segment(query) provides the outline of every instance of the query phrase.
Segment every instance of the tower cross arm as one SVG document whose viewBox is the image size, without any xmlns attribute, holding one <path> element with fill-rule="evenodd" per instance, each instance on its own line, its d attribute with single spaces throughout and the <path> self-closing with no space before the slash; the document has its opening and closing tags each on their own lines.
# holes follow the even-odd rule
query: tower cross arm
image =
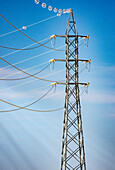
<svg viewBox="0 0 115 170">
<path fill-rule="evenodd" d="M 88 62 L 86 63 L 91 62 L 91 59 L 87 60 L 83 59 L 78 59 L 78 61 L 83 62 Z M 55 61 L 61 61 L 64 62 L 62 61 L 66 62 L 66 59 L 55 59 Z M 75 59 L 69 59 L 69 61 L 71 61 L 75 62 Z"/>
<path fill-rule="evenodd" d="M 88 35 L 77 35 L 79 34 L 73 35 L 59 35 L 53 34 L 55 35 L 50 37 L 52 38 L 57 37 L 63 37 L 61 38 L 65 37 L 63 38 L 70 37 L 77 37 L 75 38 L 79 37 L 77 38 L 83 38 L 87 39 L 88 38 L 89 40 L 90 36 Z"/>
</svg>

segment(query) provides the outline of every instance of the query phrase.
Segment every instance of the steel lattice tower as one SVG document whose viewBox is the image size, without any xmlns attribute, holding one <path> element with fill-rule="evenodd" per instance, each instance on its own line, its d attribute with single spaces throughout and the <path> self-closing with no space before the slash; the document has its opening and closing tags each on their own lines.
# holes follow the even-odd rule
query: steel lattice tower
<svg viewBox="0 0 115 170">
<path fill-rule="evenodd" d="M 79 85 L 85 85 L 85 83 L 79 83 L 79 74 L 78 65 L 79 61 L 90 61 L 88 60 L 79 60 L 78 57 L 78 38 L 81 37 L 88 38 L 88 36 L 84 36 L 78 35 L 77 28 L 76 30 L 76 25 L 73 13 L 73 11 L 70 12 L 67 28 L 65 36 L 59 36 L 61 37 L 65 37 L 66 49 L 66 78 L 65 99 L 64 114 L 63 129 L 62 142 L 61 163 L 61 170 L 86 170 L 85 156 L 84 143 L 83 131 L 82 126 L 81 109 L 79 91 Z"/>
</svg>

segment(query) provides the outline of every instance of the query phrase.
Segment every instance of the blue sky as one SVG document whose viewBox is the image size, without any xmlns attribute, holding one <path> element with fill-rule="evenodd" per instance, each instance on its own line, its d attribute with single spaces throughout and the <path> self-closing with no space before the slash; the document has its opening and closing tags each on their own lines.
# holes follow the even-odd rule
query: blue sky
<svg viewBox="0 0 115 170">
<path fill-rule="evenodd" d="M 95 1 L 90 0 L 86 1 L 75 0 L 51 1 L 45 0 L 44 2 L 48 5 L 62 9 L 71 8 L 73 9 L 79 34 L 90 35 L 89 45 L 88 48 L 83 44 L 79 49 L 79 58 L 92 60 L 90 73 L 85 69 L 80 75 L 80 82 L 90 82 L 88 94 L 84 92 L 81 97 L 83 124 L 85 143 L 86 158 L 87 170 L 114 170 L 115 164 L 115 133 L 114 135 L 115 127 L 115 78 L 114 74 L 115 70 L 114 45 L 115 36 L 114 32 L 115 28 L 114 20 L 115 16 L 114 8 L 115 4 L 114 0 L 106 1 L 99 0 Z M 62 126 L 63 114 L 63 110 L 57 112 L 47 113 L 38 113 L 19 110 L 21 111 L 6 113 L 0 113 L 0 170 L 50 170 L 60 170 Z M 41 5 L 36 5 L 33 0 L 16 1 L 12 0 L 8 1 L 1 1 L 0 9 L 0 13 L 16 26 L 20 28 L 56 15 L 54 13 L 42 8 Z M 38 98 L 48 91 L 51 83 L 47 83 L 31 78 L 27 80 L 7 82 L 2 80 L 0 83 L 0 98 L 21 106 L 25 103 L 30 103 Z M 60 18 L 56 17 L 41 23 L 27 28 L 24 32 L 31 37 L 39 41 L 49 37 L 54 34 L 65 34 L 69 14 L 64 14 Z M 45 110 L 63 107 L 64 103 L 64 86 L 57 85 L 55 94 L 53 89 L 48 96 L 35 105 L 31 106 L 31 108 Z M 17 52 L 11 55 L 6 55 L 14 51 L 0 48 L 0 53 L 2 57 L 5 55 L 4 59 L 12 63 L 19 62 L 40 54 L 48 52 L 48 50 L 42 47 L 34 50 Z M 17 32 L 1 37 L 0 38 L 1 45 L 20 48 L 33 44 L 33 42 Z M 53 58 L 65 58 L 64 52 L 50 52 L 46 54 L 16 65 L 18 67 L 24 70 L 48 61 Z M 47 76 L 46 79 L 59 80 L 63 80 L 65 76 L 64 70 L 65 66 L 64 63 L 55 62 L 55 69 L 48 68 L 37 77 Z M 5 77 L 11 74 L 17 73 L 16 69 L 7 66 L 2 60 L 0 63 L 0 77 Z M 0 35 L 7 33 L 14 30 L 7 22 L 0 18 Z M 64 46 L 64 39 L 56 38 L 56 47 Z M 45 64 L 27 71 L 31 74 L 36 72 L 48 64 Z M 5 110 L 9 108 L 15 108 L 0 102 L 0 110 Z M 13 78 L 25 76 L 24 74 L 20 73 L 8 78 Z M 84 89 L 81 86 L 81 93 Z M 79 69 L 84 67 L 82 64 Z M 7 67 L 3 70 L 1 68 L 3 67 Z M 25 93 L 25 95 L 20 95 L 21 93 Z M 51 46 L 50 42 L 47 46 Z"/>
</svg>

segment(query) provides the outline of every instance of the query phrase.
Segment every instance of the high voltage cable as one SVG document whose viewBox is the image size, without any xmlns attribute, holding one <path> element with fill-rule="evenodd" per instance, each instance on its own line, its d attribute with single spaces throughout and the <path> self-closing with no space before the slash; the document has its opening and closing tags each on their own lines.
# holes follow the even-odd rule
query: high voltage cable
<svg viewBox="0 0 115 170">
<path fill-rule="evenodd" d="M 21 48 L 22 49 L 12 47 L 4 46 L 0 45 L 1 48 L 9 49 L 14 50 L 20 50 L 18 51 L 25 50 L 30 50 L 35 49 L 41 47 L 41 45 L 30 48 L 23 48 L 25 49 Z M 46 44 L 51 41 L 49 39 L 47 42 L 43 43 L 44 46 Z M 85 43 L 83 42 L 80 44 L 78 45 L 80 46 Z M 63 51 L 65 51 L 64 49 Z"/>
<path fill-rule="evenodd" d="M 49 99 L 47 98 L 58 96 L 56 95 L 64 94 L 64 92 L 57 92 L 59 93 L 54 93 L 48 96 L 44 97 L 44 99 Z M 22 104 L 27 104 L 29 102 L 25 102 Z M 7 109 L 9 110 L 13 107 L 8 108 L 10 107 L 6 108 Z M 33 103 L 35 100 L 30 101 Z M 8 98 L 4 100 L 10 99 L 11 98 Z M 48 87 L 48 86 L 47 85 L 47 87 Z"/>
<path fill-rule="evenodd" d="M 19 61 L 20 62 L 13 63 L 13 65 L 19 64 L 24 62 L 35 58 L 49 53 L 52 52 L 53 52 L 53 50 L 49 50 L 51 51 L 45 52 L 40 54 L 27 59 Z M 6 68 L 10 67 L 10 65 L 5 67 L 4 67 L 0 69 L 1 70 L 5 69 Z M 65 47 L 65 45 L 63 46 L 56 48 L 59 49 Z M 3 58 L 5 56 L 0 57 Z M 16 52 L 17 52 L 17 51 L 16 50 Z"/>
<path fill-rule="evenodd" d="M 26 79 L 32 76 L 25 76 L 27 77 L 23 77 L 14 79 L 5 79 L 1 78 L 0 80 L 10 81 L 19 80 Z M 49 64 L 41 70 L 31 75 L 34 76 L 45 70 L 50 64 Z"/>
<path fill-rule="evenodd" d="M 57 92 L 59 93 L 55 93 L 45 97 L 44 99 L 51 98 L 49 97 L 54 97 L 61 94 L 64 94 L 64 92 Z M 83 94 L 85 90 L 83 90 L 80 94 L 81 97 L 82 95 Z M 44 86 L 44 88 L 50 86 L 48 85 L 49 86 Z M 12 99 L 13 97 L 9 98 L 6 99 Z M 27 104 L 27 102 L 26 102 L 22 104 Z M 38 88 L 34 90 L 31 90 L 34 91 L 38 89 Z M 9 107 L 8 110 L 10 109 Z M 26 93 L 28 93 L 27 91 Z M 31 92 L 32 91 L 30 91 L 30 92 Z M 33 103 L 33 100 L 32 101 Z"/>
<path fill-rule="evenodd" d="M 57 74 L 58 73 L 62 72 L 67 69 L 63 69 L 61 70 L 60 70 L 56 72 L 52 73 L 48 75 L 47 74 L 47 77 L 53 75 Z M 66 80 L 60 80 L 62 81 L 57 81 L 59 82 L 64 81 Z M 46 77 L 46 76 L 42 76 L 42 78 Z M 55 82 L 54 80 L 53 82 Z"/>
<path fill-rule="evenodd" d="M 26 28 L 32 26 L 43 22 L 53 18 L 58 17 L 56 15 L 51 17 L 50 17 L 40 21 L 34 23 L 26 26 Z M 12 33 L 19 31 L 17 30 L 12 31 L 1 35 L 0 36 L 1 37 L 2 37 L 6 35 L 8 35 Z M 24 28 L 19 28 L 19 30 L 21 30 Z"/>
<path fill-rule="evenodd" d="M 30 58 L 23 60 L 20 61 L 13 64 L 14 65 L 19 64 L 24 62 L 35 58 L 41 56 L 45 54 L 47 54 L 53 51 L 54 50 L 50 50 L 50 51 L 40 54 L 36 56 L 34 56 Z M 0 69 L 1 70 L 5 69 L 6 68 L 10 67 L 10 65 L 5 67 L 4 67 Z M 14 75 L 19 73 L 13 73 L 15 74 L 11 74 Z M 65 46 L 60 46 L 62 47 L 58 47 L 61 48 Z M 41 65 L 40 63 L 38 66 Z M 35 67 L 30 67 L 32 68 L 36 67 L 34 66 Z M 29 69 L 24 69 L 27 70 Z M 46 61 L 45 63 L 47 63 Z M 8 75 L 7 77 L 9 77 Z M 6 77 L 5 76 L 5 78 L 6 78 Z"/>
<path fill-rule="evenodd" d="M 47 63 L 49 62 L 45 62 L 43 63 L 42 63 L 38 65 L 34 66 L 24 70 L 24 71 L 37 67 Z M 33 59 L 33 57 L 28 59 L 15 63 L 12 64 L 14 65 L 24 62 L 28 60 Z M 19 70 L 19 72 L 11 74 L 7 76 L 1 78 L 6 78 L 11 76 L 14 75 L 21 73 L 20 72 Z M 5 67 L 4 67 L 1 69 L 0 70 L 4 69 L 8 67 L 10 67 L 10 65 Z M 40 56 L 44 54 L 47 54 L 45 53 L 41 53 L 43 54 L 37 55 Z M 51 51 L 53 50 L 49 51 L 49 52 L 53 52 Z M 34 56 L 34 58 L 36 57 L 38 56 Z M 47 53 L 48 53 L 48 52 L 47 51 Z"/>
<path fill-rule="evenodd" d="M 82 73 L 87 67 L 88 66 L 83 66 L 85 67 L 79 72 Z"/>
<path fill-rule="evenodd" d="M 64 92 L 61 92 L 57 93 L 55 95 L 55 92 L 52 96 L 52 94 L 48 96 L 45 96 L 44 99 L 49 99 L 47 98 L 58 96 L 56 95 L 64 94 Z M 9 107 L 5 109 L 11 110 L 12 107 Z M 34 101 L 36 100 L 32 100 L 32 104 Z M 27 102 L 26 102 L 22 104 L 27 104 Z M 25 107 L 25 106 L 24 105 L 24 107 Z"/>
<path fill-rule="evenodd" d="M 46 85 L 48 86 L 44 86 L 40 88 L 35 88 L 37 89 L 32 90 L 19 94 L 12 97 L 8 97 L 7 99 L 11 99 L 16 97 L 19 96 L 26 95 L 24 94 L 30 93 L 37 90 L 51 86 L 52 85 Z M 66 69 L 62 70 L 61 70 L 55 73 L 52 74 L 56 74 L 65 70 Z M 19 83 L 18 86 L 20 85 Z M 50 75 L 52 75 L 51 73 Z M 64 79 L 64 81 L 65 81 L 65 80 Z M 7 89 L 6 88 L 6 90 L 7 90 Z M 0 90 L 0 92 L 1 92 L 1 91 Z"/>
<path fill-rule="evenodd" d="M 42 99 L 51 91 L 53 87 L 51 87 L 50 90 L 49 90 L 42 96 L 38 99 L 31 103 L 23 107 L 25 108 L 31 106 L 36 103 Z M 17 111 L 21 109 L 20 107 L 19 109 L 15 109 L 9 110 L 6 111 L 7 112 Z M 4 111 L 4 112 L 5 112 L 5 111 Z"/>
<path fill-rule="evenodd" d="M 2 92 L 6 90 L 12 89 L 12 88 L 20 86 L 28 83 L 36 81 L 38 79 L 34 79 L 34 80 L 23 82 L 25 83 L 21 83 L 17 85 L 9 87 L 5 89 L 0 90 L 0 92 Z M 53 74 L 53 75 L 58 73 L 62 71 L 65 71 L 63 70 L 50 74 L 43 76 L 45 77 L 49 76 Z M 55 82 L 54 80 L 53 82 Z"/>
<path fill-rule="evenodd" d="M 7 88 L 0 90 L 0 93 L 7 90 L 17 87 L 23 85 L 28 84 L 28 83 L 36 81 L 38 79 L 34 79 L 34 80 L 27 81 L 23 83 L 18 84 Z"/>
<path fill-rule="evenodd" d="M 2 57 L 3 58 L 12 54 L 19 52 L 21 50 L 18 50 L 14 51 L 10 53 L 6 54 L 0 57 Z M 30 47 L 36 44 L 37 43 L 33 43 L 33 44 L 23 47 L 22 49 L 29 47 Z M 40 41 L 41 42 L 49 39 L 49 37 L 47 38 Z"/>
<path fill-rule="evenodd" d="M 38 42 L 32 38 L 30 37 L 26 34 L 20 30 L 10 22 L 3 16 L 0 14 L 1 17 L 12 26 L 22 34 L 31 40 L 40 45 L 46 48 L 51 49 L 57 51 L 66 51 L 64 50 L 60 50 L 52 48 L 40 43 L 41 42 Z"/>
<path fill-rule="evenodd" d="M 0 80 L 10 80 L 8 81 L 16 80 L 20 80 L 25 79 L 30 77 L 32 76 L 26 76 L 28 77 L 24 77 L 15 79 L 5 79 L 5 77 L 1 78 Z M 41 72 L 47 68 L 50 64 L 48 64 L 48 65 L 38 72 L 37 72 L 34 74 L 32 75 L 35 75 Z M 10 76 L 5 76 L 8 77 L 9 77 L 13 75 L 19 74 L 20 70 L 18 73 L 11 74 Z M 39 66 L 38 64 L 37 66 L 31 67 L 27 69 L 24 69 L 27 70 L 28 70 L 35 67 Z M 86 66 L 79 72 L 81 73 L 86 67 Z M 45 64 L 48 63 L 46 62 L 39 65 Z M 58 72 L 64 71 L 62 70 Z M 64 70 L 65 70 L 65 69 L 64 68 Z M 54 74 L 55 74 L 55 73 L 54 72 Z M 24 70 L 23 70 L 23 71 L 24 71 Z"/>
<path fill-rule="evenodd" d="M 32 69 L 38 67 L 47 63 L 49 62 L 45 62 L 40 64 L 27 68 L 28 69 L 24 69 L 24 71 Z M 5 78 L 12 77 L 10 76 L 16 75 L 20 73 L 20 71 L 17 72 L 4 77 L 2 77 L 2 79 Z M 14 65 L 14 64 L 13 63 L 13 65 Z"/>
<path fill-rule="evenodd" d="M 6 54 L 0 57 L 2 57 L 3 58 L 12 54 L 19 52 L 21 50 L 16 50 L 16 51 Z M 23 47 L 22 49 L 35 45 L 37 43 L 34 43 L 28 46 Z M 45 40 L 49 39 L 49 37 L 40 41 L 39 42 L 45 41 Z M 78 40 L 81 41 L 83 39 Z M 63 45 L 62 47 L 64 47 Z M 59 49 L 58 47 L 57 49 Z M 52 49 L 52 51 L 53 51 L 53 50 Z M 0 70 L 1 70 L 1 69 L 0 68 Z"/>
<path fill-rule="evenodd" d="M 31 77 L 41 80 L 49 82 L 54 82 L 54 81 L 40 78 L 26 72 L 13 65 L 4 59 L 0 57 L 1 61 L 2 60 L 16 69 L 22 72 L 23 73 L 24 73 L 30 76 Z"/>
<path fill-rule="evenodd" d="M 5 46 L 1 46 L 0 44 L 1 49 L 2 48 L 14 50 L 20 50 L 18 51 L 24 50 L 30 50 L 35 49 L 41 47 L 41 45 L 35 46 L 36 47 L 26 48 L 23 49 L 22 47 L 21 49 L 15 48 Z M 51 41 L 49 39 L 47 42 L 43 43 L 44 46 L 46 44 Z"/>
<path fill-rule="evenodd" d="M 1 101 L 8 104 L 19 108 L 19 109 L 6 110 L 0 111 L 1 112 L 8 112 L 17 111 L 21 109 L 24 109 L 29 111 L 42 112 L 49 112 L 58 111 L 64 108 L 61 108 L 53 110 L 49 110 L 45 111 L 47 110 L 44 111 L 31 109 L 27 109 L 26 107 L 30 107 L 29 106 L 34 104 L 40 100 L 41 100 L 42 97 L 43 99 L 49 92 L 50 90 L 51 92 L 52 87 L 47 93 L 47 94 L 44 95 L 39 99 L 36 100 L 30 104 L 23 107 L 17 106 L 19 105 L 15 105 L 13 104 L 8 102 L 1 99 L 0 100 Z M 81 96 L 82 95 L 84 91 L 79 95 Z M 59 93 L 57 94 L 62 94 L 63 92 Z M 49 96 L 52 97 L 52 96 L 53 95 Z M 48 98 L 47 96 L 46 98 Z"/>
<path fill-rule="evenodd" d="M 28 109 L 29 108 L 19 106 L 12 103 L 6 101 L 2 99 L 0 99 L 0 101 L 1 101 L 12 106 L 16 107 L 20 109 L 23 109 L 28 111 L 39 112 L 53 112 L 58 111 L 63 109 L 63 107 L 61 108 L 56 109 L 52 110 L 42 110 Z M 9 112 L 9 110 L 5 110 L 7 111 L 0 111 L 1 112 Z"/>
<path fill-rule="evenodd" d="M 48 85 L 46 86 L 45 86 L 38 88 L 25 92 L 18 94 L 12 97 L 8 97 L 7 99 L 11 99 L 16 97 L 19 96 L 23 96 L 24 95 L 35 91 L 38 90 L 51 86 L 52 85 Z"/>
</svg>

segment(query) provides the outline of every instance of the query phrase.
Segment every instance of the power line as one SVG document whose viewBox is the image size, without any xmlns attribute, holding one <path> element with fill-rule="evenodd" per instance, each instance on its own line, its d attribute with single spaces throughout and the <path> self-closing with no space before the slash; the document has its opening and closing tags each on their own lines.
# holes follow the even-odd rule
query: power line
<svg viewBox="0 0 115 170">
<path fill-rule="evenodd" d="M 20 48 L 22 49 L 12 47 L 2 46 L 0 45 L 1 48 L 9 49 L 14 50 L 20 50 L 18 51 L 25 50 L 30 50 L 35 49 L 41 47 L 41 45 L 30 48 Z M 49 39 L 47 42 L 43 43 L 44 46 L 46 44 L 51 41 Z"/>
<path fill-rule="evenodd" d="M 29 108 L 19 106 L 12 103 L 6 101 L 2 99 L 0 99 L 0 101 L 1 101 L 12 106 L 17 107 L 20 109 L 22 109 L 35 112 L 53 112 L 58 111 L 63 109 L 63 107 L 61 108 L 56 109 L 52 110 L 42 110 L 28 109 Z M 5 110 L 7 111 L 0 111 L 1 112 L 9 112 L 9 110 Z"/>
<path fill-rule="evenodd" d="M 30 37 L 26 34 L 20 30 L 10 22 L 3 16 L 0 14 L 1 17 L 8 23 L 22 34 L 31 40 L 40 45 L 46 48 L 51 49 L 57 51 L 66 51 L 64 50 L 59 50 L 52 48 L 40 43 L 41 42 L 38 42 L 32 38 Z"/>
<path fill-rule="evenodd" d="M 25 108 L 31 106 L 36 103 L 42 99 L 51 91 L 53 87 L 51 87 L 50 90 L 49 90 L 42 96 L 38 99 L 31 103 L 23 107 Z M 19 109 L 15 109 L 9 110 L 6 111 L 7 112 L 17 111 L 21 109 L 20 107 Z M 4 112 L 5 112 L 5 111 L 4 111 Z"/>
<path fill-rule="evenodd" d="M 49 82 L 53 82 L 55 81 L 43 79 L 35 76 L 24 71 L 13 65 L 4 59 L 0 57 L 1 61 L 2 60 L 16 69 L 22 72 L 23 73 L 24 73 L 30 76 L 31 77 L 33 77 L 37 79 Z"/>
<path fill-rule="evenodd" d="M 6 90 L 12 89 L 12 88 L 20 86 L 28 83 L 36 81 L 38 79 L 34 79 L 34 80 L 23 82 L 25 83 L 21 83 L 17 85 L 6 88 L 7 89 L 0 90 L 0 92 L 2 92 Z M 45 77 L 56 74 L 62 71 L 63 71 L 65 70 L 60 70 L 60 71 L 50 74 L 43 76 Z M 53 82 L 55 82 L 54 80 Z M 43 78 L 43 77 L 42 76 L 42 78 Z M 58 80 L 58 82 L 59 82 L 59 81 Z"/>
<path fill-rule="evenodd" d="M 25 28 L 30 27 L 37 24 L 41 23 L 50 19 L 57 17 L 56 15 L 51 17 L 50 17 L 40 21 L 34 23 L 26 26 L 27 27 Z M 19 31 L 17 30 L 12 31 L 1 35 L 0 36 L 1 37 L 2 37 L 6 35 L 8 35 L 12 33 Z M 19 30 L 21 30 L 24 28 L 19 28 Z"/>
<path fill-rule="evenodd" d="M 29 68 L 24 70 L 24 71 L 29 70 L 33 68 L 40 66 L 49 62 L 45 62 L 35 66 L 37 66 L 29 67 Z M 22 60 L 19 62 L 13 64 L 13 65 L 19 64 L 19 63 L 22 63 L 31 59 L 33 59 L 33 57 L 24 60 Z M 20 73 L 20 71 L 16 73 L 11 74 L 9 76 L 6 76 L 2 78 L 6 78 L 16 74 L 15 75 Z M 37 56 L 34 56 L 34 58 L 46 54 L 46 53 L 42 53 L 42 54 L 38 55 Z M 10 65 L 2 68 L 2 69 L 0 69 L 1 70 L 5 69 L 5 68 L 10 67 Z M 52 50 L 50 51 L 49 52 L 52 52 Z M 81 71 L 80 73 L 83 72 Z M 48 52 L 47 52 L 48 53 Z"/>
<path fill-rule="evenodd" d="M 28 58 L 24 60 L 18 61 L 20 62 L 13 63 L 13 65 L 16 65 L 24 62 L 35 58 L 49 53 L 54 51 L 52 50 L 45 52 L 35 56 Z M 0 69 L 1 70 L 5 69 L 6 68 L 10 67 L 10 65 L 5 67 L 4 67 Z M 65 45 L 63 46 L 56 48 L 59 49 L 65 47 Z M 2 56 L 1 58 L 3 58 Z M 17 51 L 16 50 L 16 52 L 17 52 Z"/>
<path fill-rule="evenodd" d="M 14 79 L 2 79 L 4 78 L 0 79 L 1 80 L 9 81 L 20 80 L 26 79 L 32 76 L 25 76 L 27 77 L 23 77 Z M 31 75 L 34 76 L 45 70 L 47 68 L 49 68 L 47 67 L 51 64 L 49 64 L 41 70 Z"/>
<path fill-rule="evenodd" d="M 48 96 L 44 97 L 44 99 L 51 98 L 49 97 L 54 97 L 58 95 L 63 94 L 63 92 L 61 92 L 55 93 L 54 91 L 54 93 Z M 51 85 L 46 86 L 42 87 L 45 88 L 50 86 L 51 88 Z M 12 97 L 10 98 L 6 98 L 5 100 L 14 98 Z M 42 88 L 38 88 L 34 90 L 32 90 L 34 91 L 38 89 L 42 89 Z M 25 102 L 22 104 L 27 104 L 29 102 Z M 30 101 L 32 102 L 36 101 L 34 100 Z M 9 108 L 5 108 L 9 110 L 11 107 Z M 23 94 L 24 94 L 24 93 L 23 92 Z M 18 96 L 18 95 L 17 94 L 17 96 Z M 32 91 L 31 91 L 31 92 L 32 92 Z"/>
<path fill-rule="evenodd" d="M 64 94 L 64 92 L 57 92 L 59 93 L 54 93 L 50 95 L 45 97 L 45 99 L 52 97 L 54 97 L 61 94 Z M 33 90 L 32 90 L 28 92 L 22 93 L 21 95 L 29 93 L 33 91 L 35 91 L 39 89 L 40 89 L 42 88 L 38 88 Z M 16 97 L 20 95 L 16 95 L 16 96 L 8 98 L 6 99 L 11 99 Z M 83 94 L 85 90 L 83 90 L 80 95 L 81 97 L 82 95 Z M 41 87 L 44 88 L 49 87 L 49 85 L 47 86 Z M 22 104 L 27 104 L 27 102 L 26 102 Z M 9 107 L 8 109 L 10 109 Z M 32 100 L 32 102 L 33 102 L 33 101 Z"/>
<path fill-rule="evenodd" d="M 18 84 L 7 88 L 0 90 L 0 93 L 7 90 L 17 87 L 23 85 L 36 81 L 38 79 L 34 79 L 34 80 L 27 81 L 23 83 Z"/>
<path fill-rule="evenodd" d="M 51 85 L 44 86 L 40 88 L 36 88 L 37 89 L 32 90 L 16 95 L 12 97 L 10 97 L 6 99 L 11 99 L 17 97 L 17 96 L 21 96 L 31 92 L 30 93 L 34 91 L 51 86 Z M 57 72 L 47 75 L 47 76 L 53 75 L 58 73 L 64 71 L 65 69 L 64 70 L 61 70 Z M 15 86 L 14 86 L 13 87 L 19 86 L 25 84 L 25 83 L 22 83 Z M 4 89 L 0 91 L 1 92 L 5 90 L 11 89 L 12 87 L 6 89 Z M 32 82 L 33 80 L 29 82 Z M 28 82 L 25 82 L 28 83 Z M 66 81 L 64 80 L 64 81 Z M 46 77 L 46 76 L 45 77 Z M 34 80 L 35 81 L 35 80 Z"/>
<path fill-rule="evenodd" d="M 27 68 L 28 69 L 24 69 L 24 71 L 32 69 L 40 66 L 48 63 L 49 62 L 45 62 L 40 64 Z M 11 74 L 7 76 L 1 78 L 6 78 L 10 77 L 14 75 L 16 75 L 20 73 L 20 71 L 17 72 L 12 74 Z M 14 65 L 14 64 L 13 63 L 13 65 Z M 10 66 L 10 65 L 9 64 L 9 66 Z"/>
<path fill-rule="evenodd" d="M 1 59 L 5 62 L 13 67 L 18 70 L 30 76 L 31 77 L 41 80 L 49 82 L 57 82 L 55 80 L 53 81 L 54 80 L 49 80 L 37 77 L 24 71 L 25 70 L 22 70 L 17 67 L 13 65 L 7 61 L 0 57 L 0 59 Z M 57 71 L 59 72 L 63 71 L 62 69 L 61 71 Z M 53 74 L 55 74 L 54 72 Z M 65 69 L 64 68 L 64 70 L 65 70 Z M 44 75 L 44 77 L 45 77 L 45 76 Z"/>
<path fill-rule="evenodd" d="M 2 56 L 1 57 L 3 58 L 7 56 L 11 55 L 20 51 L 21 50 L 17 50 L 10 53 L 6 54 Z M 37 43 L 33 43 L 33 44 L 23 47 L 23 49 L 29 47 L 30 47 L 36 44 Z M 49 39 L 49 37 L 47 38 L 40 41 L 41 42 L 42 42 Z"/>
<path fill-rule="evenodd" d="M 28 91 L 23 93 L 21 93 L 12 97 L 8 97 L 7 99 L 10 99 L 15 98 L 15 97 L 24 95 L 35 91 L 38 90 L 51 86 L 52 85 L 46 85 L 48 86 L 43 86 L 39 88 L 37 88 L 33 90 Z"/>
</svg>

